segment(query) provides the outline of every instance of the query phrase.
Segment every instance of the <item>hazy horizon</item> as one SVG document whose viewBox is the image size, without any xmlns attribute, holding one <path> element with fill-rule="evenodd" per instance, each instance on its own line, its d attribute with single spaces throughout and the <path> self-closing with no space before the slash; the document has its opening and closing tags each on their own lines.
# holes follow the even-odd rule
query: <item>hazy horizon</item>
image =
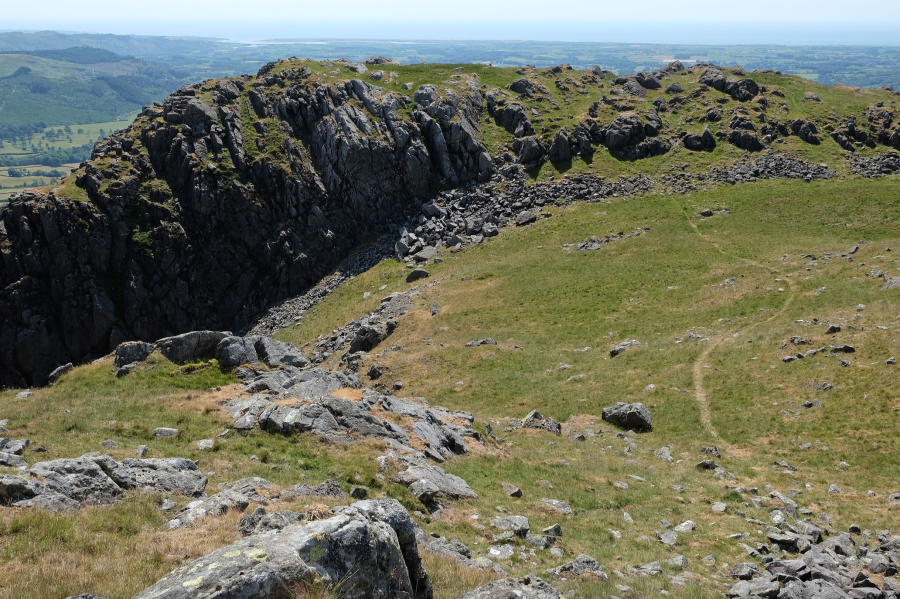
<svg viewBox="0 0 900 599">
<path fill-rule="evenodd" d="M 177 20 L 64 20 L 4 19 L 3 32 L 55 31 L 65 33 L 168 36 L 214 38 L 241 43 L 286 40 L 294 42 L 324 40 L 370 40 L 425 43 L 495 41 L 545 41 L 579 43 L 687 44 L 697 45 L 874 46 L 898 46 L 900 26 L 880 20 L 876 26 L 860 23 L 778 23 L 711 21 L 684 22 L 672 21 L 512 21 L 394 20 L 388 21 L 327 19 L 264 21 L 213 20 L 187 23 Z"/>
</svg>

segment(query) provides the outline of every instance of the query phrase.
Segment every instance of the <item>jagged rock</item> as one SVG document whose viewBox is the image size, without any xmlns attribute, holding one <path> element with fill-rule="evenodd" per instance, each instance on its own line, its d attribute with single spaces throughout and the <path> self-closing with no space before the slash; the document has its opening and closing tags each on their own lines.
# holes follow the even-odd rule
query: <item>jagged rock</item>
<svg viewBox="0 0 900 599">
<path fill-rule="evenodd" d="M 0 340 L 0 385 L 44 384 L 50 372 L 62 363 L 77 364 L 108 353 L 123 341 L 163 339 L 187 331 L 230 328 L 241 332 L 263 310 L 307 290 L 349 254 L 359 242 L 416 213 L 419 204 L 412 202 L 443 182 L 452 186 L 487 181 L 494 170 L 491 158 L 479 137 L 485 104 L 472 76 L 462 75 L 454 89 L 438 88 L 412 112 L 399 112 L 407 102 L 396 94 L 376 92 L 370 83 L 357 79 L 320 86 L 301 76 L 289 80 L 261 73 L 253 84 L 279 79 L 279 94 L 263 94 L 248 80 L 236 78 L 215 82 L 210 99 L 191 96 L 196 89 L 175 91 L 155 113 L 165 120 L 141 114 L 135 126 L 99 141 L 92 156 L 97 160 L 118 154 L 122 161 L 111 169 L 89 162 L 74 175 L 89 201 L 33 192 L 18 195 L 0 213 L 0 237 L 13 251 L 0 270 L 0 315 L 10 333 Z M 259 146 L 250 152 L 245 143 L 251 123 L 244 123 L 239 98 L 248 93 L 252 118 L 272 118 L 281 125 L 292 169 L 284 170 L 268 152 L 265 132 L 254 134 Z M 177 212 L 144 210 L 139 236 L 131 219 L 139 205 L 165 206 L 175 194 L 181 206 Z M 208 160 L 232 162 L 236 177 L 226 183 L 207 170 Z M 67 296 L 49 291 L 54 285 L 52 273 L 66 272 Z M 148 199 L 140 191 L 156 180 L 167 180 L 166 190 Z M 28 254 L 37 260 L 33 268 L 21 259 Z M 15 350 L 26 338 L 31 352 Z"/>
<path fill-rule="evenodd" d="M 759 568 L 753 563 L 744 562 L 735 565 L 730 572 L 730 576 L 733 578 L 743 580 L 749 580 L 758 575 L 759 573 Z"/>
<path fill-rule="evenodd" d="M 632 339 L 621 342 L 614 347 L 610 352 L 610 357 L 613 358 L 619 355 L 628 349 L 632 347 L 640 347 L 640 343 L 637 339 Z"/>
<path fill-rule="evenodd" d="M 445 497 L 450 499 L 477 498 L 478 496 L 472 488 L 462 478 L 446 472 L 437 465 L 430 464 L 422 460 L 411 459 L 407 458 L 407 469 L 397 474 L 394 481 L 409 486 L 421 482 L 427 483 L 431 488 L 438 489 L 432 493 L 434 497 Z"/>
<path fill-rule="evenodd" d="M 540 502 L 563 514 L 569 515 L 573 513 L 571 505 L 566 502 L 547 498 L 543 498 Z"/>
<path fill-rule="evenodd" d="M 207 597 L 213 592 L 225 597 L 268 596 L 290 585 L 305 582 L 314 576 L 331 585 L 342 583 L 342 595 L 348 599 L 360 599 L 379 596 L 388 597 L 405 595 L 419 599 L 431 598 L 431 583 L 422 565 L 415 541 L 414 526 L 405 510 L 394 500 L 358 502 L 327 519 L 290 525 L 276 533 L 268 532 L 251 535 L 171 572 L 155 584 L 136 595 L 134 599 L 155 599 L 177 595 L 185 599 Z"/>
<path fill-rule="evenodd" d="M 551 145 L 548 152 L 550 161 L 554 163 L 559 163 L 571 161 L 572 157 L 571 142 L 566 127 L 562 127 L 555 134 Z"/>
<path fill-rule="evenodd" d="M 622 402 L 618 402 L 613 406 L 604 408 L 602 412 L 602 419 L 612 424 L 628 430 L 633 430 L 637 432 L 647 432 L 652 431 L 652 417 L 649 411 L 644 404 L 638 403 L 626 404 Z"/>
<path fill-rule="evenodd" d="M 508 578 L 492 582 L 477 588 L 462 595 L 456 599 L 496 599 L 501 598 L 505 599 L 513 597 L 525 599 L 561 599 L 560 593 L 553 587 L 539 578 L 530 575 L 517 579 Z"/>
<path fill-rule="evenodd" d="M 522 422 L 522 427 L 536 429 L 554 433 L 556 435 L 561 435 L 561 424 L 553 418 L 543 416 L 536 410 L 531 411 Z"/>
</svg>

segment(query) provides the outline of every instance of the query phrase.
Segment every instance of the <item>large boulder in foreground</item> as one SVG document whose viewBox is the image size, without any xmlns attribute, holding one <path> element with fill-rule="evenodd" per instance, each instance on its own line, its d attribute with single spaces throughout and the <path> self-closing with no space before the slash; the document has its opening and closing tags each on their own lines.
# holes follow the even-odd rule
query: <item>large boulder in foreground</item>
<svg viewBox="0 0 900 599">
<path fill-rule="evenodd" d="M 340 596 L 346 599 L 391 598 L 432 599 L 431 583 L 421 564 L 411 518 L 396 500 L 356 502 L 329 519 L 291 525 L 279 530 L 251 535 L 171 572 L 155 584 L 136 595 L 134 599 L 189 599 L 213 597 L 220 599 L 244 599 L 260 597 L 289 597 L 289 589 L 318 579 L 328 585 L 339 585 Z"/>
<path fill-rule="evenodd" d="M 621 428 L 638 432 L 647 432 L 652 431 L 652 417 L 649 411 L 644 404 L 640 403 L 627 404 L 622 402 L 618 402 L 613 406 L 604 408 L 602 412 L 602 419 Z"/>
</svg>

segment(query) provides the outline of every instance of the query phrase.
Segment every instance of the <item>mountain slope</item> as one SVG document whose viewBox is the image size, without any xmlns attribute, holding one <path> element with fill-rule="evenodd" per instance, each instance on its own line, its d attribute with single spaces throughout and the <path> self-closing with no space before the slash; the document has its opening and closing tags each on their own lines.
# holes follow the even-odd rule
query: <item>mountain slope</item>
<svg viewBox="0 0 900 599">
<path fill-rule="evenodd" d="M 538 179 L 562 173 L 643 176 L 611 186 L 591 176 L 575 194 L 580 199 L 596 192 L 639 195 L 660 183 L 679 182 L 674 191 L 698 190 L 708 180 L 755 179 L 759 171 L 729 169 L 748 153 L 769 150 L 801 160 L 778 165 L 770 176 L 819 178 L 851 173 L 845 152 L 868 156 L 900 144 L 891 92 L 821 87 L 798 78 L 702 65 L 686 70 L 679 62 L 657 72 L 615 77 L 598 69 L 578 73 L 564 65 L 547 70 L 388 64 L 316 63 L 292 59 L 267 65 L 255 76 L 210 81 L 185 87 L 160 105 L 147 107 L 130 129 L 97 145 L 92 159 L 55 192 L 22 195 L 0 213 L 3 262 L 0 313 L 11 325 L 0 340 L 4 367 L 2 383 L 41 382 L 59 364 L 99 357 L 127 338 L 153 339 L 196 328 L 239 329 L 250 326 L 261 311 L 314 285 L 358 244 L 384 232 L 416 236 L 419 250 L 479 231 L 465 222 L 469 201 L 481 211 L 505 193 L 507 200 L 495 219 L 509 220 L 529 175 Z M 488 182 L 426 231 L 409 219 L 441 188 Z"/>
</svg>

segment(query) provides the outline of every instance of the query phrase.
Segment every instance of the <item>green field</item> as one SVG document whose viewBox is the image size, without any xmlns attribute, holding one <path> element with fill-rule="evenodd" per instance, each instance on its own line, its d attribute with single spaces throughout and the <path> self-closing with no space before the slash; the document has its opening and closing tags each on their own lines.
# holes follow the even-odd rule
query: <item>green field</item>
<svg viewBox="0 0 900 599">
<path fill-rule="evenodd" d="M 729 566 L 747 558 L 732 534 L 744 533 L 749 546 L 766 538 L 740 514 L 768 522 L 768 507 L 757 508 L 725 485 L 800 491 L 793 498 L 814 515 L 827 512 L 840 530 L 854 523 L 881 529 L 900 527 L 900 508 L 890 506 L 885 495 L 897 491 L 900 408 L 891 390 L 900 373 L 883 361 L 900 352 L 897 290 L 881 291 L 881 280 L 865 276 L 871 270 L 899 273 L 892 254 L 900 247 L 900 180 L 847 178 L 828 182 L 781 181 L 719 187 L 690 195 L 649 194 L 641 197 L 542 209 L 553 216 L 527 228 L 501 230 L 500 236 L 426 266 L 439 285 L 420 295 L 391 337 L 370 353 L 360 372 L 376 360 L 387 372 L 374 386 L 404 381 L 402 395 L 474 413 L 479 431 L 490 420 L 501 441 L 443 465 L 469 482 L 481 498 L 453 503 L 438 519 L 417 518 L 426 531 L 464 540 L 476 557 L 486 555 L 497 505 L 530 518 L 532 530 L 560 523 L 562 559 L 541 550 L 500 563 L 514 575 L 539 573 L 584 552 L 596 558 L 611 576 L 607 582 L 571 578 L 559 587 L 590 598 L 617 594 L 616 583 L 631 586 L 630 597 L 712 598 L 727 588 Z M 182 369 L 161 360 L 152 371 L 115 379 L 109 362 L 83 366 L 27 401 L 13 402 L 14 390 L 0 395 L 11 438 L 28 437 L 48 453 L 25 455 L 32 462 L 98 450 L 104 438 L 117 441 L 116 458 L 131 456 L 137 444 L 148 444 L 153 456 L 189 456 L 211 475 L 210 486 L 255 474 L 284 485 L 333 477 L 345 486 L 361 483 L 402 501 L 409 509 L 423 509 L 405 488 L 373 477 L 382 447 L 377 441 L 341 446 L 319 444 L 309 436 L 282 437 L 255 430 L 218 439 L 215 452 L 199 452 L 193 443 L 231 426 L 216 402 L 239 393 L 239 386 L 210 394 L 206 388 L 233 382 L 213 361 Z M 112 599 L 124 599 L 178 565 L 234 540 L 237 515 L 203 519 L 188 531 L 169 532 L 156 506 L 162 498 L 134 495 L 118 505 L 53 516 L 30 510 L 0 510 L 0 585 L 10 597 L 63 596 L 89 588 Z M 343 285 L 278 338 L 301 345 L 374 309 L 385 294 L 408 289 L 406 265 L 389 259 Z M 575 433 L 612 430 L 599 419 L 602 408 L 618 401 L 643 401 L 654 415 L 654 432 L 622 438 L 609 431 L 578 441 Z M 683 587 L 664 576 L 619 578 L 612 573 L 678 554 L 688 557 L 691 574 Z M 798 348 L 782 344 L 792 336 L 804 336 L 815 344 L 850 343 L 857 348 L 846 367 L 826 354 L 787 364 L 780 359 Z M 449 599 L 480 582 L 437 557 L 427 559 L 439 583 L 435 597 Z M 522 418 L 533 408 L 564 422 L 564 435 L 504 428 L 508 417 Z M 645 234 L 584 253 L 565 246 L 591 236 L 649 226 Z M 698 528 L 668 548 L 654 540 L 660 520 L 697 522 Z M 720 464 L 737 478 L 721 480 L 694 467 L 710 444 L 721 448 Z M 541 505 L 542 496 L 570 502 L 576 513 L 563 517 Z M 154 426 L 179 426 L 183 434 L 167 441 L 151 437 Z M 608 351 L 625 338 L 642 343 L 611 360 Z M 522 488 L 524 497 L 511 500 L 499 486 L 504 480 Z M 731 213 L 703 219 L 696 214 L 705 207 L 728 207 Z M 813 320 L 844 324 L 844 331 L 829 336 Z M 499 346 L 465 347 L 468 340 L 492 336 Z M 663 462 L 652 451 L 668 445 L 677 463 Z M 727 513 L 712 514 L 710 504 L 725 501 Z M 772 469 L 775 460 L 790 462 L 797 470 Z M 823 407 L 806 409 L 799 404 L 815 398 Z M 117 577 L 96 575 L 115 564 Z M 813 384 L 828 381 L 834 389 L 817 391 Z M 844 495 L 827 493 L 830 483 L 842 487 Z M 382 349 L 395 344 L 402 349 L 380 355 Z"/>
</svg>

